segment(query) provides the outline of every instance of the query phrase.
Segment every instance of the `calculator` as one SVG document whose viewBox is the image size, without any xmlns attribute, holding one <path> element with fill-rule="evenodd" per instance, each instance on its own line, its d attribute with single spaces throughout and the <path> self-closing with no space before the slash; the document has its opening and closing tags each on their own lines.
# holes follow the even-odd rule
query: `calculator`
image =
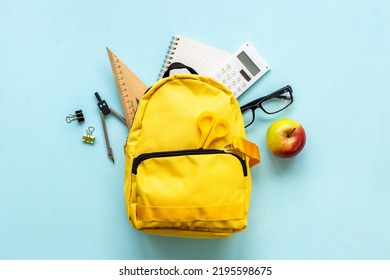
<svg viewBox="0 0 390 280">
<path fill-rule="evenodd" d="M 238 49 L 232 56 L 211 75 L 215 79 L 221 82 L 229 88 L 234 94 L 236 98 L 237 98 L 251 86 L 270 69 L 269 65 L 265 61 L 252 46 L 248 41 L 243 46 Z"/>
</svg>

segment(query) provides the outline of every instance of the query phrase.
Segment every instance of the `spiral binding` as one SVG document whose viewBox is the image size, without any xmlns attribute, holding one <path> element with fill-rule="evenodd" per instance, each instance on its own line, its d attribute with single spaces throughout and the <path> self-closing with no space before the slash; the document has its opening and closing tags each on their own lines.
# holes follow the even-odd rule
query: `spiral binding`
<svg viewBox="0 0 390 280">
<path fill-rule="evenodd" d="M 178 42 L 180 39 L 179 37 L 173 36 L 169 46 L 166 56 L 165 54 L 164 62 L 161 68 L 158 79 L 157 80 L 161 79 L 161 78 L 172 62 L 173 56 L 175 53 L 176 47 L 177 49 Z"/>
</svg>

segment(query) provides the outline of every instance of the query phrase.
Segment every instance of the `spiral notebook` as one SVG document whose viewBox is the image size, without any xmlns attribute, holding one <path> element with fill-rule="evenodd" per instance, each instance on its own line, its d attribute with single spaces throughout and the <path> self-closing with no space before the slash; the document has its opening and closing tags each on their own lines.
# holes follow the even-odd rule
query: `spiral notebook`
<svg viewBox="0 0 390 280">
<path fill-rule="evenodd" d="M 160 79 L 170 64 L 174 62 L 180 62 L 184 64 L 193 68 L 197 73 L 201 75 L 210 76 L 227 60 L 231 57 L 231 54 L 221 50 L 196 41 L 185 37 L 181 35 L 177 35 L 172 38 L 164 63 L 162 67 L 158 78 Z"/>
</svg>

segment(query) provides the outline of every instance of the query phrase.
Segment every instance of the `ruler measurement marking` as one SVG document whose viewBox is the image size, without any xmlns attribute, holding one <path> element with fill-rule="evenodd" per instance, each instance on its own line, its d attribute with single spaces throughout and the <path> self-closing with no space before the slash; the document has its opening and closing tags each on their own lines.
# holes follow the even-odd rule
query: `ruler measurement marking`
<svg viewBox="0 0 390 280">
<path fill-rule="evenodd" d="M 110 56 L 110 59 L 113 58 L 112 61 L 114 65 L 116 75 L 115 76 L 117 87 L 119 91 L 119 95 L 121 100 L 123 109 L 125 114 L 128 128 L 130 129 L 132 124 L 132 119 L 134 118 L 135 112 L 136 109 L 132 105 L 131 107 L 126 105 L 127 102 L 129 97 L 125 92 L 126 90 L 127 92 L 126 84 L 124 83 L 120 83 L 119 80 L 124 80 L 123 73 L 121 70 L 120 60 L 111 52 L 109 52 Z M 129 99 L 130 103 L 132 102 Z"/>
<path fill-rule="evenodd" d="M 145 84 L 129 69 L 122 63 L 118 57 L 107 48 L 108 53 L 112 68 L 119 95 L 125 115 L 128 128 L 130 129 L 132 125 L 136 110 L 138 106 L 138 102 L 136 100 L 137 96 L 141 96 L 145 92 L 147 88 Z M 134 86 L 134 88 L 130 89 L 127 87 Z"/>
</svg>

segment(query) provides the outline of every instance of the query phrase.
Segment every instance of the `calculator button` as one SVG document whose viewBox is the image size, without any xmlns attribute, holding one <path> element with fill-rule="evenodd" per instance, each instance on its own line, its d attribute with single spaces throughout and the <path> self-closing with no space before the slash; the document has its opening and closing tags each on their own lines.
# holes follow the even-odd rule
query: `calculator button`
<svg viewBox="0 0 390 280">
<path fill-rule="evenodd" d="M 245 80 L 249 82 L 251 79 L 249 75 L 242 69 L 243 70 L 240 70 L 241 75 L 245 78 Z"/>
</svg>

